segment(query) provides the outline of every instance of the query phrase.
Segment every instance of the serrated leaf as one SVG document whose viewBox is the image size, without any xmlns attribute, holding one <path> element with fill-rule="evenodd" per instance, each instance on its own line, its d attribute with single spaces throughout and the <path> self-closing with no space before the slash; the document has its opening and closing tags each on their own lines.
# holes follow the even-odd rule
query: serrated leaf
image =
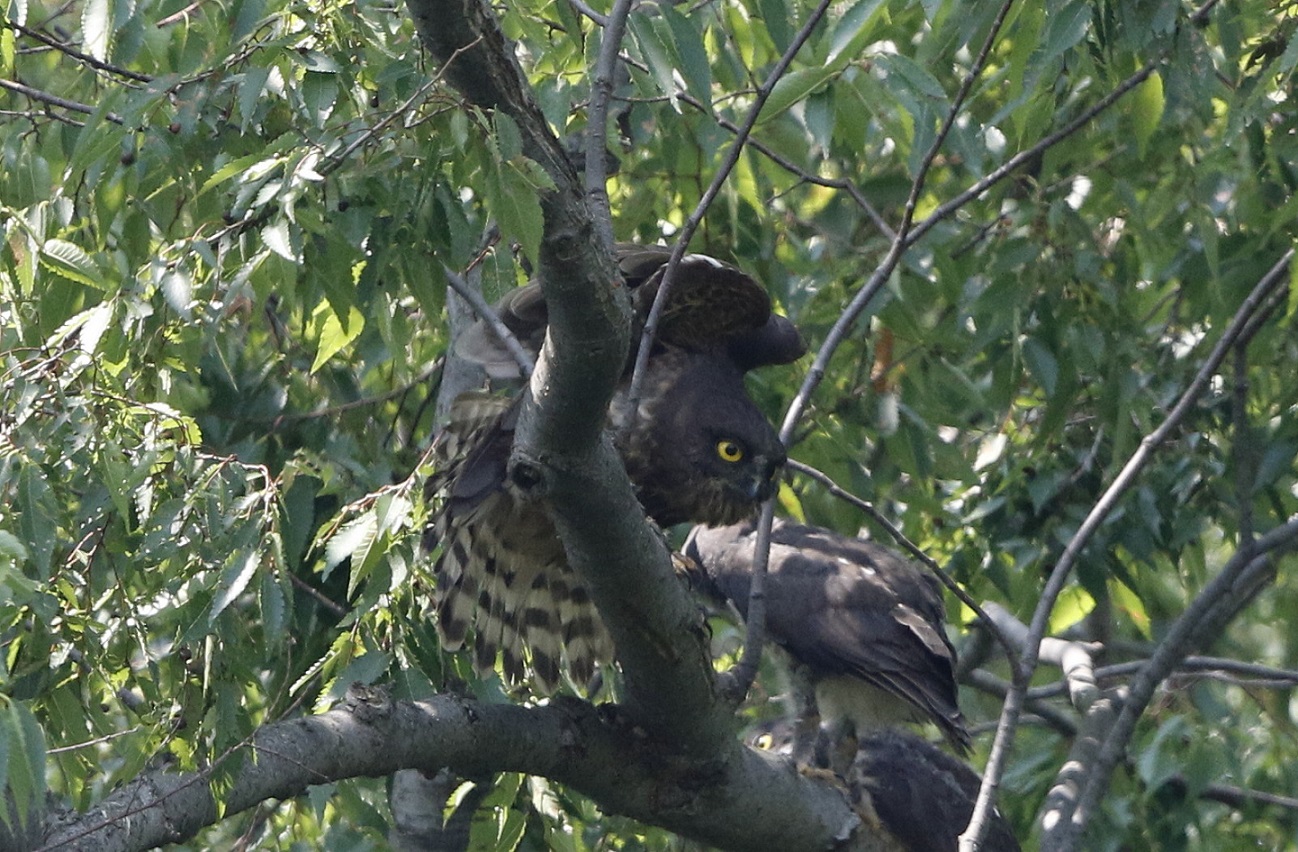
<svg viewBox="0 0 1298 852">
<path fill-rule="evenodd" d="M 840 73 L 836 68 L 825 66 L 811 68 L 804 68 L 787 74 L 778 81 L 762 110 L 759 122 L 765 123 L 781 115 L 793 105 L 808 96 Z"/>
<path fill-rule="evenodd" d="M 317 351 L 310 372 L 314 373 L 338 352 L 355 340 L 365 327 L 364 317 L 355 306 L 348 307 L 345 323 L 325 300 L 317 307 L 313 317 L 318 343 Z"/>
<path fill-rule="evenodd" d="M 668 97 L 674 107 L 676 104 L 676 87 L 674 77 L 675 65 L 669 44 L 665 42 L 655 27 L 653 21 L 641 15 L 632 15 L 628 22 L 631 33 L 639 48 L 644 61 L 648 64 L 651 76 L 657 86 L 659 93 Z"/>
<path fill-rule="evenodd" d="M 265 95 L 271 71 L 270 67 L 252 67 L 244 72 L 238 86 L 238 100 L 242 129 L 248 129 L 257 113 L 257 107 Z M 203 185 L 203 190 L 208 189 L 214 182 L 218 183 L 225 179 L 223 175 L 232 164 L 227 164 Z M 241 159 L 255 161 L 261 155 L 252 155 Z M 254 4 L 255 0 L 243 4 L 243 10 Z"/>
<path fill-rule="evenodd" d="M 497 111 L 493 117 L 494 148 L 501 161 L 507 161 L 522 156 L 523 152 L 521 133 L 514 120 L 503 112 Z"/>
<path fill-rule="evenodd" d="M 294 234 L 289 222 L 284 218 L 279 218 L 262 229 L 261 236 L 266 246 L 284 259 L 294 263 L 299 263 L 301 259 L 293 238 Z"/>
<path fill-rule="evenodd" d="M 254 549 L 234 553 L 227 559 L 218 582 L 215 595 L 208 618 L 209 625 L 214 624 L 219 615 L 242 594 L 255 574 L 260 563 L 259 553 Z"/>
<path fill-rule="evenodd" d="M 45 798 L 45 770 L 46 748 L 44 732 L 24 702 L 10 700 L 6 708 L 0 709 L 0 728 L 6 729 L 8 745 L 6 775 L 7 787 L 6 794 L 10 796 L 20 822 L 26 822 L 32 808 L 39 805 Z"/>
<path fill-rule="evenodd" d="M 877 13 L 883 5 L 883 0 L 860 0 L 845 13 L 836 23 L 831 38 L 830 48 L 825 64 L 829 66 L 841 67 L 840 60 L 843 64 L 853 58 L 870 38 L 871 25 Z"/>
<path fill-rule="evenodd" d="M 65 240 L 55 238 L 48 240 L 41 246 L 40 255 L 41 264 L 53 272 L 72 281 L 99 289 L 106 289 L 100 279 L 99 272 L 92 258 L 78 246 Z"/>
<path fill-rule="evenodd" d="M 1161 76 L 1155 71 L 1133 91 L 1133 128 L 1137 143 L 1138 154 L 1143 158 L 1147 149 L 1147 144 L 1159 125 L 1165 106 L 1164 90 Z"/>
<path fill-rule="evenodd" d="M 488 183 L 491 209 L 504 233 L 520 243 L 526 256 L 535 264 L 539 258 L 539 248 L 543 234 L 543 215 L 537 192 L 517 170 L 506 165 L 494 173 Z"/>
<path fill-rule="evenodd" d="M 377 519 L 373 512 L 366 512 L 345 524 L 329 539 L 325 547 L 325 569 L 322 573 L 322 579 L 327 577 L 330 571 L 344 560 L 359 555 L 363 557 L 376 538 L 378 529 Z"/>
<path fill-rule="evenodd" d="M 7 0 L 7 10 L 6 15 L 8 19 L 8 23 L 15 26 L 24 26 L 27 24 L 29 4 L 28 0 Z M 0 777 L 3 777 L 3 773 L 0 773 Z"/>
<path fill-rule="evenodd" d="M 54 552 L 57 545 L 58 526 L 55 520 L 57 508 L 53 493 L 41 469 L 36 465 L 24 465 L 19 473 L 17 495 L 17 507 L 19 511 L 19 528 L 30 549 L 29 554 L 41 579 L 48 578 Z M 23 559 L 28 558 L 25 551 Z"/>
<path fill-rule="evenodd" d="M 274 571 L 263 572 L 259 593 L 259 609 L 261 616 L 260 621 L 267 640 L 274 642 L 285 638 L 287 623 L 286 614 L 287 610 L 286 601 L 282 586 L 278 582 Z"/>
<path fill-rule="evenodd" d="M 259 179 L 269 173 L 270 169 L 281 165 L 285 159 L 281 157 L 267 158 L 260 154 L 253 154 L 230 161 L 223 166 L 204 182 L 198 193 L 200 197 L 209 190 L 236 176 L 246 176 L 250 179 Z"/>
<path fill-rule="evenodd" d="M 114 16 L 112 0 L 87 0 L 82 13 L 82 46 L 91 56 L 105 63 L 110 56 Z"/>
<path fill-rule="evenodd" d="M 707 54 L 699 32 L 692 22 L 669 5 L 663 5 L 658 8 L 669 26 L 679 61 L 678 70 L 685 82 L 687 89 L 696 100 L 705 105 L 710 105 L 712 98 L 712 78 Z"/>
</svg>

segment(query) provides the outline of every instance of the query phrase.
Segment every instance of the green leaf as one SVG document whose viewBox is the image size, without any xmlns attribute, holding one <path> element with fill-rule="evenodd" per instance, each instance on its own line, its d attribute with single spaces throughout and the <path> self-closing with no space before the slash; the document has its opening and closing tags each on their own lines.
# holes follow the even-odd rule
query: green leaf
<svg viewBox="0 0 1298 852">
<path fill-rule="evenodd" d="M 837 76 L 840 72 L 833 67 L 822 66 L 811 68 L 804 68 L 787 74 L 777 82 L 763 108 L 758 123 L 766 123 L 777 117 Z"/>
<path fill-rule="evenodd" d="M 869 40 L 877 14 L 884 5 L 883 0 L 858 0 L 836 23 L 831 37 L 829 53 L 826 58 L 826 64 L 840 68 L 856 56 Z"/>
<path fill-rule="evenodd" d="M 226 561 L 216 587 L 216 592 L 208 617 L 208 624 L 212 625 L 223 611 L 242 594 L 255 574 L 260 564 L 260 555 L 254 547 L 243 551 L 233 553 Z"/>
<path fill-rule="evenodd" d="M 325 548 L 325 567 L 321 578 L 326 579 L 332 569 L 346 559 L 352 559 L 358 555 L 362 558 L 356 562 L 363 561 L 378 534 L 378 519 L 372 511 L 367 511 L 342 526 L 329 538 Z"/>
<path fill-rule="evenodd" d="M 676 87 L 674 77 L 675 64 L 671 47 L 663 38 L 654 25 L 654 21 L 641 14 L 633 14 L 628 21 L 628 26 L 655 83 L 660 94 L 667 96 L 674 105 L 676 101 Z"/>
<path fill-rule="evenodd" d="M 43 266 L 59 275 L 78 283 L 104 290 L 108 289 L 101 280 L 99 271 L 91 257 L 77 245 L 61 239 L 49 239 L 41 246 L 40 259 Z"/>
<path fill-rule="evenodd" d="M 6 26 L 0 30 L 0 74 L 7 78 L 13 76 L 16 47 L 14 32 L 13 28 Z"/>
<path fill-rule="evenodd" d="M 345 324 L 326 299 L 318 305 L 313 314 L 313 323 L 317 339 L 317 352 L 309 372 L 315 373 L 331 358 L 357 338 L 365 327 L 364 317 L 355 306 L 348 307 Z"/>
<path fill-rule="evenodd" d="M 535 264 L 538 259 L 544 224 L 542 211 L 537 192 L 525 175 L 507 163 L 494 173 L 488 183 L 489 207 L 499 222 L 502 231 L 521 245 L 526 256 Z"/>
<path fill-rule="evenodd" d="M 111 0 L 87 0 L 82 13 L 82 44 L 87 53 L 102 62 L 108 61 L 111 50 L 114 12 Z"/>
<path fill-rule="evenodd" d="M 1025 362 L 1035 378 L 1042 387 L 1047 397 L 1053 396 L 1057 385 L 1059 367 L 1056 357 L 1041 342 L 1034 338 L 1030 338 L 1023 342 L 1023 354 Z"/>
<path fill-rule="evenodd" d="M 503 112 L 499 111 L 493 115 L 492 124 L 495 150 L 500 160 L 507 161 L 522 157 L 523 151 L 521 133 L 517 125 L 512 118 Z"/>
<path fill-rule="evenodd" d="M 3 739 L 7 742 L 6 792 L 11 798 L 20 822 L 26 822 L 29 814 L 45 800 L 46 748 L 44 731 L 24 702 L 9 700 L 6 706 L 0 705 L 0 730 L 5 731 Z"/>
<path fill-rule="evenodd" d="M 8 19 L 7 23 L 12 25 L 21 27 L 27 24 L 29 5 L 28 0 L 7 0 L 7 10 L 5 14 Z M 4 774 L 0 771 L 0 778 Z"/>
<path fill-rule="evenodd" d="M 1132 116 L 1134 133 L 1136 138 L 1139 156 L 1145 158 L 1148 143 L 1158 126 L 1164 111 L 1165 103 L 1163 83 L 1161 76 L 1156 70 L 1132 92 Z"/>
<path fill-rule="evenodd" d="M 678 69 L 690 94 L 701 103 L 710 106 L 712 98 L 712 79 L 708 57 L 698 30 L 691 21 L 677 12 L 673 6 L 663 4 L 659 8 L 671 31 L 675 48 L 679 58 Z"/>
<path fill-rule="evenodd" d="M 793 33 L 793 28 L 791 24 L 789 6 L 780 0 L 759 0 L 760 16 L 764 23 L 768 34 L 771 38 L 778 52 L 782 54 L 787 50 L 792 41 Z"/>
<path fill-rule="evenodd" d="M 39 466 L 32 464 L 22 465 L 18 478 L 17 505 L 19 513 L 19 529 L 28 545 L 30 556 L 38 574 L 43 580 L 48 578 L 58 539 L 57 506 L 53 492 Z"/>
<path fill-rule="evenodd" d="M 261 624 L 268 641 L 277 641 L 285 638 L 287 631 L 287 605 L 283 587 L 277 580 L 275 571 L 267 571 L 262 574 L 259 593 L 259 609 L 261 616 Z"/>
<path fill-rule="evenodd" d="M 333 111 L 338 97 L 338 82 L 336 74 L 313 71 L 307 71 L 302 82 L 302 95 L 307 117 L 314 127 L 321 128 Z"/>
<path fill-rule="evenodd" d="M 201 196 L 213 188 L 236 176 L 248 176 L 254 178 L 258 176 L 263 176 L 273 168 L 283 164 L 285 158 L 281 157 L 266 158 L 264 153 L 255 153 L 228 162 L 209 177 L 201 186 L 198 194 Z M 260 98 L 262 93 L 259 89 L 255 97 Z"/>
<path fill-rule="evenodd" d="M 1078 44 L 1086 34 L 1091 22 L 1091 11 L 1090 4 L 1082 2 L 1070 2 L 1062 9 L 1052 9 L 1045 17 L 1044 47 L 1039 57 L 1034 58 L 1034 62 L 1040 67 L 1053 61 Z"/>
</svg>

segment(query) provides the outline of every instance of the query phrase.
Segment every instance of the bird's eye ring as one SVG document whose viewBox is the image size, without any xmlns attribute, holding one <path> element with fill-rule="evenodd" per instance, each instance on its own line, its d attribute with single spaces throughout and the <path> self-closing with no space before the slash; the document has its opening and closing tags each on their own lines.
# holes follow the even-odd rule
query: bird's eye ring
<svg viewBox="0 0 1298 852">
<path fill-rule="evenodd" d="M 716 446 L 716 450 L 719 457 L 724 461 L 733 463 L 741 460 L 744 456 L 744 452 L 741 446 L 734 441 L 722 440 Z"/>
</svg>

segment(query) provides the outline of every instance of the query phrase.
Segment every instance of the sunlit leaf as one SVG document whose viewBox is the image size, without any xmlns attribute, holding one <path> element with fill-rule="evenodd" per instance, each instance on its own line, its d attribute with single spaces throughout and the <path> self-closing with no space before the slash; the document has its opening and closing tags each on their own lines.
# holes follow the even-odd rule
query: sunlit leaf
<svg viewBox="0 0 1298 852">
<path fill-rule="evenodd" d="M 1138 148 L 1141 157 L 1145 156 L 1147 146 L 1162 118 L 1165 102 L 1161 75 L 1156 70 L 1132 92 L 1132 111 L 1133 125 Z"/>
</svg>

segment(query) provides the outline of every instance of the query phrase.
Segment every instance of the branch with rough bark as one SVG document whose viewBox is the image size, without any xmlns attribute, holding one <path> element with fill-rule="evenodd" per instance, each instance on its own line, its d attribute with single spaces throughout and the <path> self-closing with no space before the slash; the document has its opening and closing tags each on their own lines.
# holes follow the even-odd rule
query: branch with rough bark
<svg viewBox="0 0 1298 852">
<path fill-rule="evenodd" d="M 381 777 L 408 768 L 432 774 L 445 766 L 469 778 L 506 770 L 546 776 L 596 798 L 606 810 L 660 825 L 711 844 L 734 849 L 826 849 L 849 834 L 857 820 L 841 793 L 803 778 L 782 758 L 736 746 L 730 759 L 704 763 L 675 759 L 635 726 L 613 714 L 577 700 L 560 700 L 541 707 L 487 704 L 444 694 L 419 702 L 391 701 L 383 691 L 362 687 L 351 690 L 342 706 L 328 712 L 264 726 L 231 757 L 243 761 L 223 799 L 226 816 L 267 800 L 299 797 L 311 786 L 353 777 Z M 208 773 L 161 770 L 143 775 L 110 795 L 85 814 L 52 814 L 41 850 L 133 850 L 184 841 L 219 817 Z M 850 848 L 889 849 L 885 841 L 866 838 Z"/>
</svg>

